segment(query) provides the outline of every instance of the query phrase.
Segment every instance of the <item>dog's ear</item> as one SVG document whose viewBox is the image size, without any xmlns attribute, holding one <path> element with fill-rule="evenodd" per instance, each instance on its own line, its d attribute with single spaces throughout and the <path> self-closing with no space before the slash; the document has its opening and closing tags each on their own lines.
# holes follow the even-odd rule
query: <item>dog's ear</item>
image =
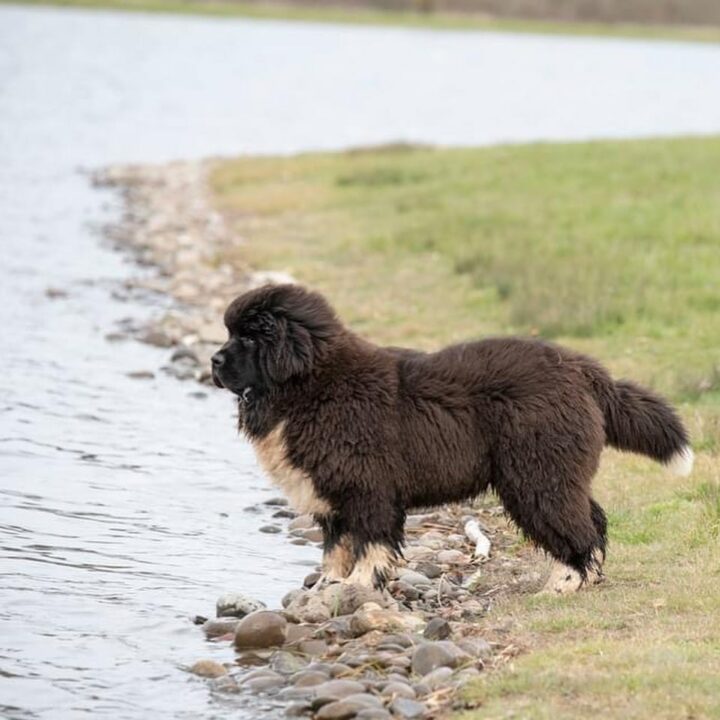
<svg viewBox="0 0 720 720">
<path fill-rule="evenodd" d="M 267 349 L 265 368 L 267 373 L 274 382 L 281 383 L 285 382 L 292 377 L 306 374 L 312 369 L 314 357 L 314 346 L 311 333 L 303 324 L 297 321 L 282 317 L 276 319 L 275 341 Z"/>
</svg>

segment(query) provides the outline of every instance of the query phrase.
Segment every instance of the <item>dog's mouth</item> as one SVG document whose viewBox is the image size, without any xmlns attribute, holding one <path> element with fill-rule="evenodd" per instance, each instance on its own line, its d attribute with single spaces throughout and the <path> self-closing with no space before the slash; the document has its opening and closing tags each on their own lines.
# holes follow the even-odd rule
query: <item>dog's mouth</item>
<svg viewBox="0 0 720 720">
<path fill-rule="evenodd" d="M 211 374 L 213 382 L 218 388 L 227 389 L 238 397 L 241 402 L 247 404 L 252 398 L 253 394 L 253 390 L 252 386 L 247 386 L 239 388 L 235 388 L 224 383 L 223 382 L 219 374 L 213 370 Z"/>
</svg>

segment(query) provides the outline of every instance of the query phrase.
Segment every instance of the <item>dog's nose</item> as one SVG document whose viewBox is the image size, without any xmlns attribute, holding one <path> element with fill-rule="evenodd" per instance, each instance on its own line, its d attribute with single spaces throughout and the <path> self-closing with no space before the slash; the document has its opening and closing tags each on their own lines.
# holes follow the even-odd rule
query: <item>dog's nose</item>
<svg viewBox="0 0 720 720">
<path fill-rule="evenodd" d="M 225 354 L 219 351 L 212 356 L 211 361 L 213 368 L 219 368 L 224 364 L 225 360 Z"/>
</svg>

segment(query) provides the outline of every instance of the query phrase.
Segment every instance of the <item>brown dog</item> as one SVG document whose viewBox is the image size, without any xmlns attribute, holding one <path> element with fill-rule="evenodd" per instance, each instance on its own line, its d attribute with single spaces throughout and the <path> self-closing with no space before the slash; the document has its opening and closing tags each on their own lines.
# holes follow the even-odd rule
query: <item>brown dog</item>
<svg viewBox="0 0 720 720">
<path fill-rule="evenodd" d="M 614 381 L 595 360 L 546 342 L 516 338 L 498 338 L 454 345 L 432 354 L 372 345 L 343 326 L 322 296 L 294 285 L 275 285 L 249 291 L 232 302 L 224 315 L 230 338 L 212 358 L 214 382 L 238 395 L 240 427 L 254 447 L 260 462 L 298 511 L 314 515 L 324 531 L 324 578 L 382 586 L 401 552 L 406 510 L 476 497 L 490 487 L 497 492 L 512 519 L 530 539 L 564 565 L 579 584 L 600 576 L 607 541 L 605 512 L 591 497 L 591 484 L 604 445 L 644 454 L 684 474 L 690 473 L 693 457 L 685 429 L 672 408 L 662 398 L 628 381 Z"/>
</svg>

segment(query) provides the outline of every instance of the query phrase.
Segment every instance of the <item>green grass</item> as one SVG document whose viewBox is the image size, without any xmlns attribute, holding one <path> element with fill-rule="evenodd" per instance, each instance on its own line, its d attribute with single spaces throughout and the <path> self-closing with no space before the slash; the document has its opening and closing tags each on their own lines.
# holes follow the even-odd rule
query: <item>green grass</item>
<svg viewBox="0 0 720 720">
<path fill-rule="evenodd" d="M 407 12 L 389 11 L 365 8 L 312 7 L 270 2 L 235 2 L 225 0 L 0 0 L 0 4 L 45 5 L 94 9 L 104 9 L 229 17 L 407 27 L 443 30 L 471 30 L 589 36 L 603 36 L 652 40 L 666 40 L 715 43 L 720 41 L 720 28 L 712 26 L 651 25 L 537 21 L 494 18 L 479 14 Z"/>
<path fill-rule="evenodd" d="M 708 718 L 720 716 L 720 394 L 718 386 L 720 350 L 720 138 L 520 146 L 449 150 L 402 146 L 283 158 L 243 158 L 215 163 L 211 178 L 217 204 L 244 242 L 221 261 L 286 271 L 326 293 L 352 327 L 378 342 L 434 348 L 449 342 L 493 333 L 520 332 L 551 337 L 599 357 L 616 373 L 647 383 L 673 397 L 687 421 L 699 458 L 692 478 L 671 478 L 647 459 L 607 451 L 594 488 L 610 519 L 610 551 L 605 584 L 568 598 L 515 595 L 498 605 L 479 628 L 491 638 L 498 627 L 520 652 L 467 690 L 465 718 Z"/>
</svg>

